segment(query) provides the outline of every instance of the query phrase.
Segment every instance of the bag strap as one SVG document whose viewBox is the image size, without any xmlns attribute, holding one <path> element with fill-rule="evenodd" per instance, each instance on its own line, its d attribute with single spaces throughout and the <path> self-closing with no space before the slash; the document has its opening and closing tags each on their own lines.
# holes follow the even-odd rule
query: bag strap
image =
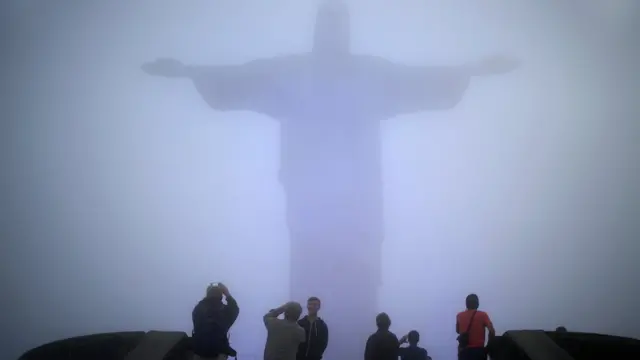
<svg viewBox="0 0 640 360">
<path fill-rule="evenodd" d="M 477 310 L 475 310 L 471 317 L 471 318 L 465 333 L 468 333 L 469 332 L 475 316 L 477 312 Z"/>
</svg>

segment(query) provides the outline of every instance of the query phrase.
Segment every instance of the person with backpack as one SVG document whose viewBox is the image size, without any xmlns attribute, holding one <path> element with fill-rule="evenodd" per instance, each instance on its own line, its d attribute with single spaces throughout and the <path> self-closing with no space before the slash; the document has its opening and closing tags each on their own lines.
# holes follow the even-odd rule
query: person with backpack
<svg viewBox="0 0 640 360">
<path fill-rule="evenodd" d="M 400 338 L 399 342 L 401 346 L 402 345 L 408 342 L 409 346 L 405 347 L 400 347 L 399 351 L 400 359 L 403 360 L 431 360 L 431 358 L 428 354 L 427 350 L 423 348 L 418 346 L 420 336 L 417 330 L 412 330 L 406 335 Z"/>
<path fill-rule="evenodd" d="M 488 330 L 490 343 L 495 337 L 495 330 L 491 321 L 487 313 L 479 310 L 479 297 L 475 294 L 471 294 L 466 297 L 466 310 L 457 314 L 456 321 L 456 331 L 459 335 L 457 339 L 458 341 L 458 356 L 459 360 L 486 360 L 487 356 L 485 345 L 486 330 Z"/>
<path fill-rule="evenodd" d="M 239 308 L 235 299 L 231 296 L 227 287 L 221 283 L 216 284 L 210 284 L 207 288 L 205 298 L 200 301 L 194 308 L 192 313 L 193 329 L 192 339 L 194 359 L 207 359 L 226 360 L 228 356 L 236 357 L 236 351 L 230 346 L 229 341 L 228 332 L 236 320 L 239 314 Z M 223 303 L 223 296 L 226 303 Z"/>
</svg>

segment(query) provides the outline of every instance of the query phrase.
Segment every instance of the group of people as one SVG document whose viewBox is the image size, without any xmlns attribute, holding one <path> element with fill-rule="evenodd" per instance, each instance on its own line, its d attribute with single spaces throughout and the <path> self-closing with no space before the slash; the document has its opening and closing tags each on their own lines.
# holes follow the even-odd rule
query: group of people
<svg viewBox="0 0 640 360">
<path fill-rule="evenodd" d="M 455 327 L 458 343 L 458 360 L 485 360 L 487 356 L 487 332 L 488 334 L 488 344 L 492 342 L 495 337 L 495 330 L 489 316 L 486 312 L 479 310 L 479 297 L 475 294 L 469 294 L 466 299 L 466 309 L 457 314 Z M 364 360 L 395 360 L 399 357 L 403 360 L 431 360 L 427 350 L 418 346 L 419 338 L 419 333 L 415 330 L 398 339 L 396 335 L 390 331 L 391 321 L 387 313 L 380 313 L 376 318 L 377 332 L 369 337 L 365 349 Z M 406 343 L 410 344 L 406 347 L 401 346 Z"/>
<path fill-rule="evenodd" d="M 290 302 L 270 311 L 262 317 L 267 331 L 267 339 L 264 351 L 264 360 L 321 360 L 329 342 L 329 333 L 328 326 L 318 315 L 321 305 L 320 298 L 312 297 L 307 300 L 307 315 L 301 318 L 302 312 L 302 306 L 295 302 Z M 228 333 L 240 313 L 237 302 L 223 283 L 208 285 L 205 297 L 195 307 L 192 313 L 193 326 L 192 341 L 195 358 L 206 359 L 225 360 L 229 357 L 236 357 L 236 351 L 230 346 Z M 224 297 L 226 304 L 222 303 Z"/>
<path fill-rule="evenodd" d="M 317 315 L 322 305 L 318 297 L 310 297 L 307 302 L 307 315 L 301 318 L 303 311 L 301 304 L 294 302 L 289 302 L 266 313 L 262 319 L 267 330 L 267 336 L 264 352 L 264 360 L 321 360 L 329 342 L 329 332 L 327 324 Z M 240 313 L 238 304 L 224 284 L 218 283 L 208 285 L 205 297 L 195 307 L 192 313 L 193 327 L 193 349 L 196 359 L 209 360 L 225 360 L 229 357 L 236 357 L 236 351 L 230 346 L 228 333 Z M 487 312 L 479 310 L 479 299 L 477 295 L 471 294 L 466 297 L 466 309 L 457 314 L 455 328 L 458 335 L 458 360 L 485 360 L 487 356 L 487 347 L 495 337 L 495 330 Z M 379 313 L 375 319 L 377 331 L 367 339 L 363 360 L 410 360 L 431 360 L 427 350 L 419 346 L 420 336 L 414 329 L 399 339 L 391 330 L 391 318 L 385 313 Z M 555 331 L 567 331 L 563 326 Z"/>
</svg>

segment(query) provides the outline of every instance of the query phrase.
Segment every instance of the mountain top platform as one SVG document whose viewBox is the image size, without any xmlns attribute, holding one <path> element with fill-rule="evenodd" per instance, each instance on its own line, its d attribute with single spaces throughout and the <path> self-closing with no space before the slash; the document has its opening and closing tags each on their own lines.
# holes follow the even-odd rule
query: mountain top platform
<svg viewBox="0 0 640 360">
<path fill-rule="evenodd" d="M 185 332 L 159 331 L 123 332 L 94 334 L 55 341 L 33 348 L 22 355 L 18 360 L 190 360 L 193 356 L 190 337 Z M 627 360 L 640 360 L 640 340 L 600 334 L 568 332 L 560 333 L 538 330 L 511 330 L 498 337 L 491 348 L 490 354 L 491 360 L 600 360 L 604 359 Z M 429 347 L 428 351 L 433 360 L 456 360 L 456 347 Z M 263 357 L 258 354 L 244 354 L 240 352 L 237 360 L 259 360 Z M 329 360 L 361 360 L 359 359 L 325 359 Z"/>
</svg>

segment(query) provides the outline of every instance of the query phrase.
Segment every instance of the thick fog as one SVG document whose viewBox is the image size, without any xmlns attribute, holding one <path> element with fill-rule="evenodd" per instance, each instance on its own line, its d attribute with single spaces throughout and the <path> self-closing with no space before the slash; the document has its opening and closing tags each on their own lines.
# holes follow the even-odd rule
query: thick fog
<svg viewBox="0 0 640 360">
<path fill-rule="evenodd" d="M 140 65 L 165 56 L 196 65 L 237 65 L 254 59 L 311 52 L 318 1 L 282 0 L 252 1 L 88 1 L 5 2 L 3 40 L 3 83 L 1 216 L 2 268 L 2 358 L 9 358 L 46 341 L 95 332 L 159 329 L 191 331 L 191 311 L 210 282 L 224 281 L 242 306 L 231 340 L 241 355 L 260 357 L 265 335 L 261 315 L 289 300 L 289 245 L 284 194 L 278 179 L 280 156 L 280 126 L 274 119 L 251 111 L 213 111 L 188 80 L 148 76 Z M 383 120 L 381 129 L 385 233 L 381 251 L 382 280 L 377 307 L 391 316 L 395 333 L 420 330 L 425 347 L 454 346 L 454 319 L 468 293 L 478 293 L 482 309 L 488 311 L 499 333 L 510 329 L 567 327 L 576 330 L 640 337 L 637 307 L 640 197 L 635 189 L 640 180 L 637 108 L 630 95 L 640 87 L 632 72 L 638 49 L 628 49 L 630 19 L 639 7 L 612 8 L 585 1 L 349 0 L 352 53 L 377 55 L 406 65 L 458 65 L 496 54 L 518 57 L 523 64 L 510 74 L 473 79 L 461 102 L 451 110 L 406 114 Z M 350 296 L 346 294 L 322 295 L 326 309 Z M 311 267 L 304 272 L 310 277 L 337 276 Z"/>
</svg>

